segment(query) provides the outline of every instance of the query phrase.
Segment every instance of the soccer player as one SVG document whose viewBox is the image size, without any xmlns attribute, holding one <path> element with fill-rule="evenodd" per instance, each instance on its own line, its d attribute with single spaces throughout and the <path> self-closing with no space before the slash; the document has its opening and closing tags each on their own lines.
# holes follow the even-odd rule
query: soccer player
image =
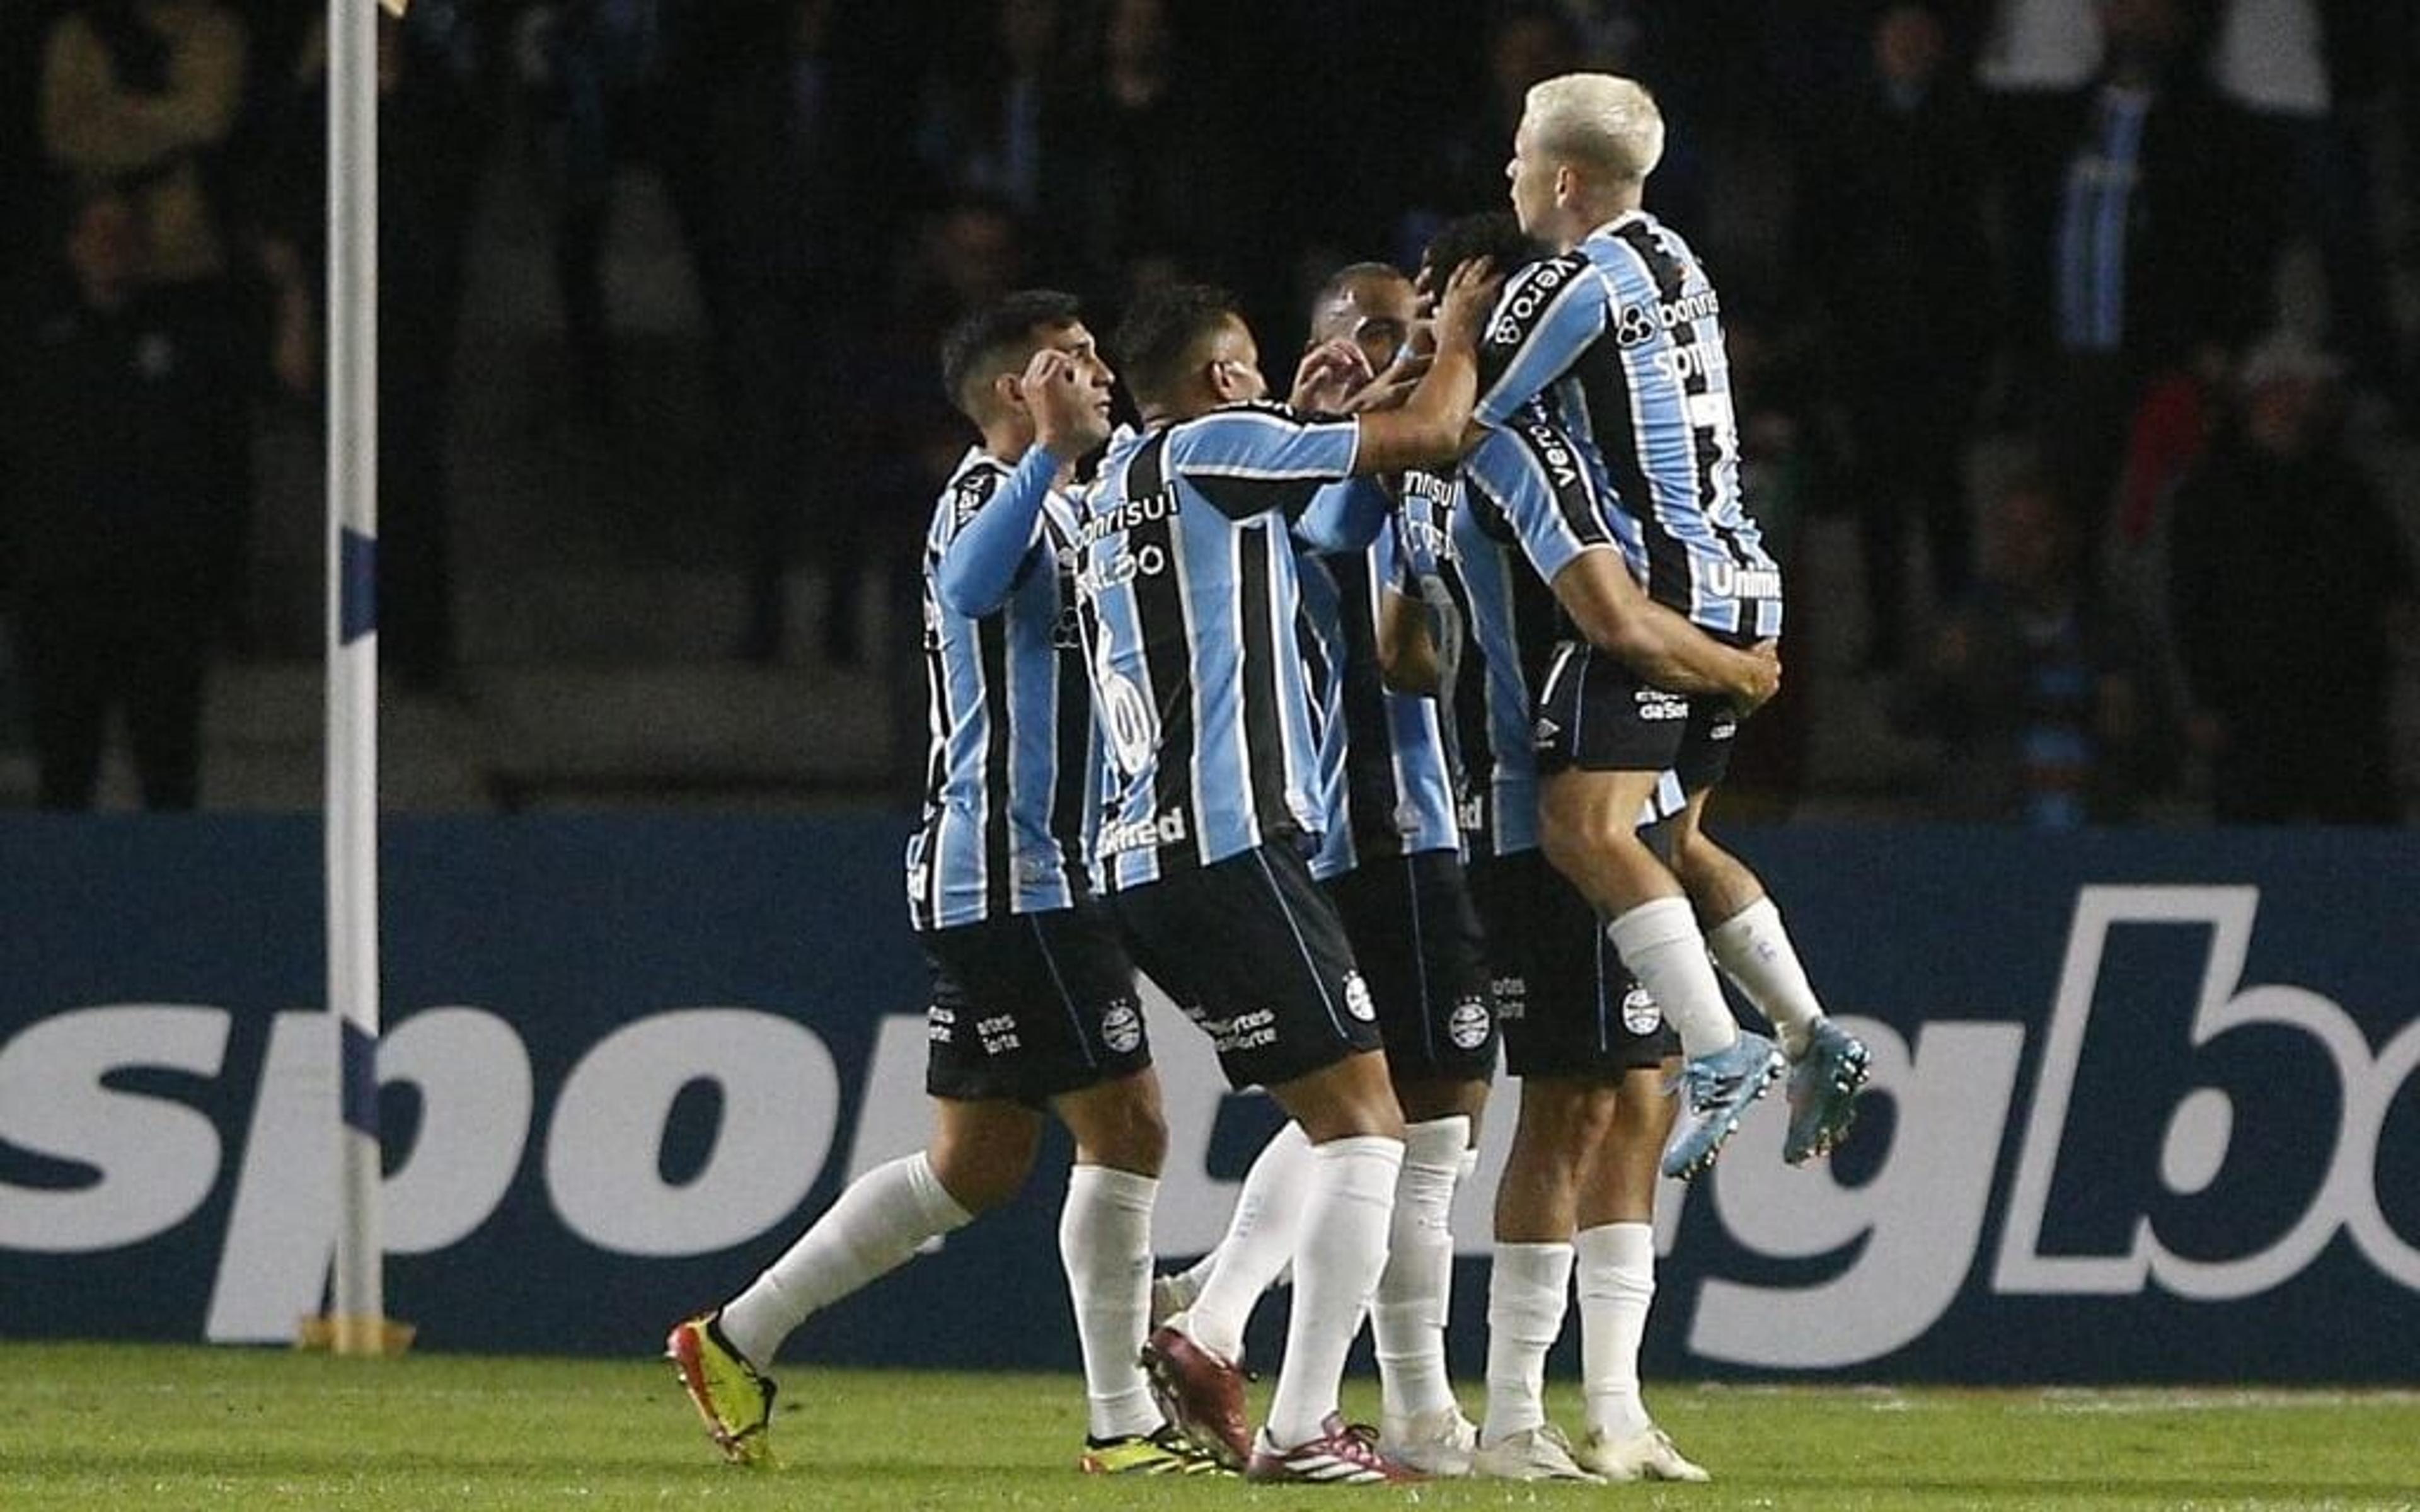
<svg viewBox="0 0 2420 1512">
<path fill-rule="evenodd" d="M 1662 1071 L 1678 1049 L 1653 1003 L 1621 967 L 1590 904 L 1539 856 L 1532 714 L 1536 688 L 1559 645 L 1575 643 L 1575 630 L 1658 686 L 1734 694 L 1753 704 L 1771 694 L 1778 669 L 1768 646 L 1750 652 L 1726 647 L 1644 596 L 1614 546 L 1594 476 L 1534 405 L 1513 424 L 1490 432 L 1451 475 L 1406 474 L 1404 507 L 1435 510 L 1447 546 L 1440 566 L 1467 650 L 1450 687 L 1466 780 L 1463 818 L 1504 1017 L 1509 1065 L 1524 1085 L 1512 1151 L 1496 1199 L 1486 1423 L 1472 1467 L 1479 1474 L 1517 1479 L 1704 1479 L 1644 1412 L 1636 1361 L 1653 1279 L 1652 1220 L 1657 1156 L 1672 1119 Z M 1577 1257 L 1589 1432 L 1576 1447 L 1546 1418 L 1543 1397 L 1544 1356 L 1560 1332 Z M 1431 243 L 1422 276 L 1476 255 L 1515 269 L 1542 255 L 1507 214 L 1454 222 Z M 1650 819 L 1679 810 L 1678 783 L 1668 783 Z"/>
<path fill-rule="evenodd" d="M 1661 156 L 1665 128 L 1652 98 L 1634 81 L 1584 72 L 1549 79 L 1529 90 L 1507 170 L 1513 209 L 1524 230 L 1559 251 L 1509 281 L 1487 334 L 1500 367 L 1476 407 L 1479 422 L 1500 428 L 1536 397 L 1609 482 L 1619 541 L 1651 596 L 1714 635 L 1742 643 L 1779 635 L 1782 579 L 1741 499 L 1736 432 L 1716 293 L 1691 248 L 1641 207 L 1644 181 Z M 1683 1109 L 1661 1164 L 1666 1174 L 1690 1179 L 1709 1167 L 1747 1105 L 1788 1068 L 1791 1110 L 1784 1157 L 1794 1164 L 1826 1150 L 1847 1131 L 1867 1070 L 1867 1049 L 1823 1014 L 1774 904 L 1755 873 L 1704 833 L 1706 797 L 1726 774 L 1739 717 L 1732 700 L 1662 689 L 1623 663 L 1584 646 L 1559 660 L 1541 690 L 1542 841 L 1550 860 L 1612 920 L 1607 930 L 1622 960 L 1677 1030 L 1683 1046 Z M 1668 867 L 1635 831 L 1635 818 L 1667 769 L 1678 773 L 1687 807 L 1673 822 Z M 1780 1045 L 1735 1024 L 1708 952 L 1776 1027 Z"/>
<path fill-rule="evenodd" d="M 1295 1256 L 1291 1325 L 1267 1423 L 1246 1442 L 1235 1365 L 1192 1347 L 1152 1350 L 1153 1367 L 1178 1421 L 1245 1465 L 1252 1479 L 1334 1484 L 1413 1477 L 1336 1412 L 1343 1359 L 1380 1275 L 1403 1153 L 1403 1118 L 1380 1054 L 1374 1007 L 1331 903 L 1311 879 L 1303 849 L 1322 823 L 1313 786 L 1316 746 L 1295 628 L 1298 602 L 1293 539 L 1343 546 L 1376 526 L 1355 516 L 1367 491 L 1321 491 L 1323 484 L 1447 458 L 1458 448 L 1476 384 L 1475 344 L 1487 282 L 1475 267 L 1447 281 L 1435 364 L 1401 410 L 1324 421 L 1267 402 L 1253 335 L 1224 293 L 1183 285 L 1138 300 L 1116 343 L 1146 429 L 1111 446 L 1086 502 L 1078 538 L 1077 583 L 1096 711 L 1109 750 L 1097 864 L 1141 964 L 1209 1032 L 1232 1084 L 1264 1086 L 1301 1127 L 1312 1157 Z"/>
<path fill-rule="evenodd" d="M 1107 437 L 1111 376 L 1070 296 L 1039 289 L 1011 295 L 956 326 L 943 345 L 942 374 L 953 399 L 983 433 L 942 490 L 926 543 L 924 615 L 932 738 L 924 823 L 907 849 L 910 912 L 933 973 L 928 1081 L 938 1121 L 927 1149 L 866 1172 L 752 1286 L 716 1310 L 675 1326 L 666 1348 L 715 1444 L 735 1463 L 769 1461 L 770 1365 L 783 1341 L 809 1317 L 906 1262 L 922 1244 L 1011 1199 L 1032 1170 L 1046 1107 L 1072 1133 L 1076 1152 L 1059 1232 L 1088 1380 L 1089 1437 L 1080 1465 L 1094 1473 L 1204 1473 L 1220 1467 L 1161 1419 L 1139 1364 L 1148 1303 L 1151 1216 L 1167 1137 L 1131 964 L 1108 913 L 1091 895 L 1083 862 L 1094 731 L 1062 559 L 1070 506 L 1051 485 Z"/>
<path fill-rule="evenodd" d="M 1348 941 L 1369 981 L 1390 1080 L 1405 1119 L 1404 1154 L 1383 1270 L 1370 1314 L 1382 1390 L 1381 1451 L 1428 1475 L 1466 1474 L 1476 1430 L 1453 1397 L 1443 1342 L 1453 1265 L 1450 1209 L 1458 1183 L 1476 1164 L 1476 1126 L 1496 1064 L 1497 1037 L 1476 916 L 1463 877 L 1445 732 L 1434 699 L 1391 691 L 1383 681 L 1384 644 L 1412 614 L 1408 570 L 1425 543 L 1404 544 L 1404 529 L 1435 530 L 1425 514 L 1414 527 L 1390 509 L 1371 545 L 1326 555 L 1297 551 L 1306 662 L 1318 716 L 1320 804 L 1326 827 L 1309 868 L 1337 903 Z M 1190 1297 L 1164 1327 L 1225 1358 L 1234 1358 L 1250 1308 L 1290 1257 L 1294 1193 L 1309 1165 L 1297 1128 L 1288 1124 L 1255 1161 L 1228 1235 L 1202 1266 L 1156 1284 L 1159 1294 Z M 1358 354 L 1326 388 L 1341 403 L 1396 363 L 1417 318 L 1413 283 L 1390 264 L 1359 262 L 1335 273 L 1313 299 L 1309 362 L 1341 345 Z"/>
</svg>

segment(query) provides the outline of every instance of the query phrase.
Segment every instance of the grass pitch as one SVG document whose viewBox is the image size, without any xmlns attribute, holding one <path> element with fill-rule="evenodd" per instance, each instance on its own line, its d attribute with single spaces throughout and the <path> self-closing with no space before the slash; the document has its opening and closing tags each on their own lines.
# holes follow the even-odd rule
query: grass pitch
<svg viewBox="0 0 2420 1512">
<path fill-rule="evenodd" d="M 785 1469 L 752 1474 L 717 1462 L 668 1367 L 659 1363 L 411 1356 L 381 1363 L 262 1350 L 0 1343 L 0 1509 L 35 1509 L 697 1507 L 824 1512 L 938 1508 L 1292 1507 L 1328 1503 L 1442 1508 L 1596 1506 L 1648 1508 L 2420 1508 L 2420 1393 L 2240 1391 L 1987 1391 L 1663 1386 L 1650 1393 L 1660 1421 L 1717 1476 L 1713 1487 L 1537 1487 L 1469 1482 L 1375 1490 L 1087 1478 L 1072 1469 L 1082 1431 L 1080 1384 L 1071 1377 L 787 1369 L 774 1439 Z M 1374 1388 L 1355 1381 L 1347 1411 L 1374 1413 Z M 1553 1404 L 1560 1421 L 1575 1423 L 1578 1404 L 1567 1391 Z"/>
</svg>

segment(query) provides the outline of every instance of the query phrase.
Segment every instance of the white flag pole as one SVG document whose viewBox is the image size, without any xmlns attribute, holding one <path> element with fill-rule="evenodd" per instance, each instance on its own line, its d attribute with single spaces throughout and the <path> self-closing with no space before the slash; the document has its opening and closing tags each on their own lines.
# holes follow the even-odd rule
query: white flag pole
<svg viewBox="0 0 2420 1512">
<path fill-rule="evenodd" d="M 379 1196 L 381 1172 L 376 1058 L 380 1022 L 378 907 L 376 544 L 377 410 L 377 12 L 365 0 L 329 0 L 327 543 L 326 770 L 324 810 L 328 989 L 338 1053 L 338 1211 L 329 1343 L 337 1354 L 386 1353 Z"/>
</svg>

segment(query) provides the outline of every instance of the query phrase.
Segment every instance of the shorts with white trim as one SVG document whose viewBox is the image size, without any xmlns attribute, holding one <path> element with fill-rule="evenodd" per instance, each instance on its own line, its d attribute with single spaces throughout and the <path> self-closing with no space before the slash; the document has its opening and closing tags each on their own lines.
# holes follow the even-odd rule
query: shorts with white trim
<svg viewBox="0 0 2420 1512">
<path fill-rule="evenodd" d="M 1300 851 L 1286 842 L 1260 846 L 1199 869 L 1183 871 L 1118 892 L 1111 902 L 1140 964 L 1210 1037 L 1227 1078 L 1234 1087 L 1280 1085 L 1381 1045 L 1373 996 L 1357 967 L 1334 904 L 1314 880 Z"/>
<path fill-rule="evenodd" d="M 1071 908 L 1001 918 L 919 933 L 935 985 L 928 1018 L 927 1091 L 933 1096 L 959 1101 L 1006 1100 L 1039 1107 L 1058 1096 L 1135 1073 L 1152 1065 L 1134 967 L 1109 911 L 1088 897 Z"/>
<path fill-rule="evenodd" d="M 1536 758 L 1542 778 L 1571 769 L 1590 771 L 1673 771 L 1684 792 L 1693 795 L 1718 784 L 1728 773 L 1740 717 L 1729 696 L 1679 694 L 1649 686 L 1618 658 L 1585 641 L 1565 641 L 1556 649 L 1541 688 L 1534 727 Z"/>
<path fill-rule="evenodd" d="M 1595 908 L 1536 850 L 1492 857 L 1474 857 L 1468 869 L 1471 892 L 1486 930 L 1491 968 L 1496 977 L 1508 1071 L 1515 1076 L 1608 1080 L 1679 1054 L 1679 1041 L 1658 1008 L 1622 964 Z"/>
<path fill-rule="evenodd" d="M 1401 1078 L 1485 1081 L 1492 1077 L 1497 1060 L 1498 1035 L 1481 929 L 1457 851 L 1433 850 L 1414 854 L 1366 857 L 1357 868 L 1326 883 L 1373 996 L 1391 1073 Z"/>
</svg>

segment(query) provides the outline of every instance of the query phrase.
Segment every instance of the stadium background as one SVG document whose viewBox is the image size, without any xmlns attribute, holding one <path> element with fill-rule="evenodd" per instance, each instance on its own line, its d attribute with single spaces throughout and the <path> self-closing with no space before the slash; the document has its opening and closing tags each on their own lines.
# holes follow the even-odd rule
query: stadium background
<svg viewBox="0 0 2420 1512">
<path fill-rule="evenodd" d="M 422 1323 L 427 1344 L 620 1352 L 760 1262 L 853 1171 L 917 1136 L 912 1034 L 884 1041 L 920 1002 L 892 872 L 913 724 L 900 565 L 957 434 L 930 389 L 929 338 L 955 300 L 1017 277 L 1062 277 L 1109 307 L 1161 257 L 1241 287 L 1282 352 L 1309 279 L 1352 256 L 1405 255 L 1457 162 L 1461 202 L 1492 203 L 1502 149 L 1488 102 L 1495 18 L 1476 5 L 1169 6 L 1168 114 L 1147 186 L 1176 223 L 1091 248 L 1053 242 L 1082 215 L 1016 221 L 1012 262 L 951 111 L 990 54 L 971 5 L 728 6 L 730 56 L 827 8 L 827 31 L 732 87 L 711 128 L 707 198 L 763 239 L 702 299 L 662 138 L 613 143 L 601 260 L 611 368 L 566 339 L 552 281 L 570 143 L 557 99 L 514 71 L 519 7 L 433 6 L 480 28 L 425 38 L 431 55 L 467 60 L 457 95 L 389 111 L 396 203 L 459 203 L 460 224 L 402 228 L 389 266 L 408 268 L 417 229 L 463 255 L 442 491 L 387 501 L 396 530 L 435 529 L 450 548 L 449 630 L 396 669 L 388 702 L 387 803 L 472 815 L 399 822 L 389 851 L 389 1027 L 405 1045 L 414 1016 L 474 1005 L 511 1026 L 532 1063 L 525 1141 L 473 1119 L 458 1171 L 423 1170 L 465 1231 L 393 1260 L 393 1311 Z M 2001 1072 L 2006 1112 L 1959 1082 L 1973 1126 L 1935 1148 L 1894 1100 L 1784 1232 L 1734 1231 L 1717 1184 L 1679 1211 L 1649 1363 L 1664 1374 L 1823 1372 L 1874 1378 L 2410 1380 L 2391 1346 L 2415 1314 L 2419 1131 L 2410 833 L 2205 828 L 2208 774 L 2188 761 L 2135 808 L 2136 828 L 2054 836 L 1930 827 L 1946 747 L 1892 722 L 1893 684 L 1866 669 L 1854 518 L 1821 488 L 1820 447 L 1761 456 L 1759 501 L 1794 538 L 1792 683 L 1746 793 L 1774 828 L 1746 830 L 1840 1008 Z M 273 1077 L 278 1018 L 318 999 L 316 828 L 298 816 L 318 802 L 318 470 L 312 416 L 264 412 L 242 610 L 213 672 L 202 819 L 0 822 L 0 1334 L 203 1337 L 231 1254 L 309 1287 L 321 1212 L 284 1115 L 319 1105 L 305 1039 Z M 1792 354 L 1791 208 L 1822 184 L 1789 148 L 1860 73 L 1870 6 L 1746 4 L 1582 7 L 1667 100 L 1677 142 L 1654 200 L 1710 249 L 1745 342 Z M 578 1169 L 550 1140 L 582 1056 L 628 1021 L 723 1006 L 802 1022 L 831 1057 L 824 1159 L 724 1189 L 714 1129 L 735 1093 L 709 1072 L 667 1088 L 653 1167 Z M 1053 1294 L 1046 1190 L 817 1329 L 835 1359 L 1067 1365 L 1073 1354 L 1055 1312 L 997 1302 Z M 1914 1305 L 1902 1286 L 1838 1298 L 1820 1290 L 1914 1235 L 1973 1245 L 1931 1319 L 1881 1353 L 1812 1363 L 1761 1358 L 1746 1335 L 1702 1336 L 1722 1288 L 1807 1288 L 1853 1330 Z M 2078 911 L 2148 884 L 2182 918 L 2123 931 L 2104 959 L 2035 1255 L 2080 1263 L 2010 1271 L 2009 1236 Z M 61 6 L 8 9 L 5 162 L 12 260 L 32 264 L 45 181 L 30 110 L 40 31 Z M 2381 266 L 2408 313 L 2409 26 L 2360 122 L 2375 137 Z M 2012 334 L 1996 347 L 1965 470 L 1979 499 L 2021 464 L 2029 403 Z M 701 1253 L 645 1254 L 646 1239 L 577 1218 L 725 1194 L 729 1242 Z M 2354 438 L 2407 521 L 2420 492 L 2393 381 L 2352 390 Z M 1205 1203 L 1239 1173 L 1264 1114 L 1209 1101 L 1196 1146 Z M 717 390 L 715 301 L 734 299 L 778 337 L 737 390 Z M 1775 438 L 1823 434 L 1823 374 L 1772 365 Z M 2310 249 L 2277 270 L 2283 317 L 2324 330 L 2324 285 Z M 392 1172 L 438 1135 L 391 1060 Z M 2402 641 L 2394 704 L 2406 800 L 2412 781 L 2413 656 Z M 264 57 L 300 46 L 306 8 L 253 5 Z M 2252 929 L 2243 972 L 2201 981 L 2225 917 Z M 2196 1050 L 2194 1011 L 2231 1002 L 2266 1020 Z M 275 162 L 277 70 L 262 68 L 249 149 Z M 0 717 L 0 791 L 28 791 L 21 729 Z M 1475 1339 L 1479 1244 L 1467 1227 L 1457 1334 Z M 1965 69 L 1989 7 L 1940 7 Z M 1102 27 L 1142 7 L 1067 5 L 1061 24 Z M 131 1154 L 108 1131 L 127 1115 L 165 1142 Z M 111 1018 L 133 1005 L 180 1005 L 205 1017 Z M 262 167 L 256 213 L 292 216 Z M 271 1290 L 247 1327 L 302 1310 Z M 706 807 L 755 818 L 631 812 Z"/>
</svg>

